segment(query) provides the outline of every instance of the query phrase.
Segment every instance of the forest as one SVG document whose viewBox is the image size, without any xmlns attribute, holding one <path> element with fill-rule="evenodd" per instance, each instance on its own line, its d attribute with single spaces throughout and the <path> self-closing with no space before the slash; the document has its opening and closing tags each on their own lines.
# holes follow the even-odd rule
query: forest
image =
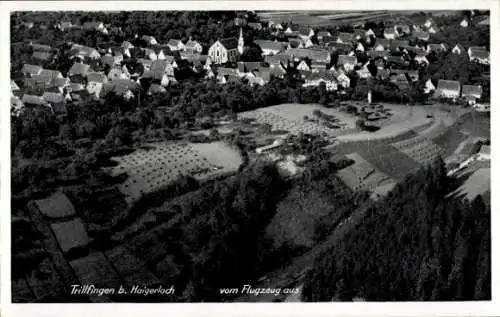
<svg viewBox="0 0 500 317">
<path fill-rule="evenodd" d="M 447 176 L 443 161 L 439 160 L 433 164 L 408 177 L 394 188 L 385 199 L 370 206 L 363 221 L 342 238 L 334 242 L 321 254 L 315 259 L 314 264 L 306 279 L 303 294 L 305 301 L 348 301 L 355 300 L 378 301 L 412 301 L 491 300 L 491 272 L 490 209 L 479 195 L 472 201 L 444 197 L 455 186 L 456 180 Z"/>
</svg>

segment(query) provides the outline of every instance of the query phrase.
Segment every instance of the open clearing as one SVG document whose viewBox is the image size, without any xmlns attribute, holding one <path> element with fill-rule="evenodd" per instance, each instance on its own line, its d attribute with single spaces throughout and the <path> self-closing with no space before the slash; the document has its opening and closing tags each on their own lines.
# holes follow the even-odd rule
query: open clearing
<svg viewBox="0 0 500 317">
<path fill-rule="evenodd" d="M 491 168 L 479 168 L 467 178 L 467 179 L 453 194 L 457 196 L 465 196 L 467 199 L 472 200 L 478 195 L 482 195 L 486 193 L 490 190 L 491 174 Z"/>
<path fill-rule="evenodd" d="M 164 142 L 148 145 L 147 149 L 140 149 L 128 155 L 112 158 L 120 164 L 110 170 L 112 175 L 127 173 L 130 177 L 120 185 L 120 189 L 129 199 L 134 200 L 146 193 L 152 192 L 177 180 L 182 176 L 192 176 L 199 180 L 203 180 L 227 173 L 235 172 L 242 163 L 242 158 L 238 152 L 222 142 L 202 143 L 172 143 Z"/>
</svg>

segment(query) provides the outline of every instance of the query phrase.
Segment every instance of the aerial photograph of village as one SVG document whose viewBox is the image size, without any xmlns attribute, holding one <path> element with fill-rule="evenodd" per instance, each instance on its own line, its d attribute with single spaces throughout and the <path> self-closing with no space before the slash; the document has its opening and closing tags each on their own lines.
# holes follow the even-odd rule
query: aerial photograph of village
<svg viewBox="0 0 500 317">
<path fill-rule="evenodd" d="M 15 11 L 10 14 L 11 242 L 11 290 L 13 303 L 131 303 L 399 301 L 458 301 L 491 300 L 490 147 L 490 10 L 422 11 L 207 11 Z"/>
</svg>

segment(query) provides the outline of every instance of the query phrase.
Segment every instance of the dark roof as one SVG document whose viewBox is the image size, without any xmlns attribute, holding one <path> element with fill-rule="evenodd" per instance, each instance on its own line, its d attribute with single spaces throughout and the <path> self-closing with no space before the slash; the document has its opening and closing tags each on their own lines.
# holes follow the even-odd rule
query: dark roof
<svg viewBox="0 0 500 317">
<path fill-rule="evenodd" d="M 22 102 L 25 104 L 41 105 L 45 105 L 48 103 L 40 96 L 26 94 L 24 94 L 22 98 Z"/>
<path fill-rule="evenodd" d="M 69 70 L 68 74 L 73 75 L 78 75 L 76 74 L 84 75 L 87 73 L 90 67 L 91 66 L 86 64 L 80 63 L 74 63 L 70 70 Z"/>
<path fill-rule="evenodd" d="M 460 82 L 457 81 L 445 80 L 440 79 L 438 82 L 437 90 L 445 89 L 457 91 L 460 91 Z"/>
<path fill-rule="evenodd" d="M 356 56 L 343 55 L 339 55 L 338 58 L 337 65 L 351 64 L 355 64 L 357 63 L 357 59 Z"/>
<path fill-rule="evenodd" d="M 485 50 L 487 49 L 484 47 L 471 47 L 473 46 L 469 47 L 471 53 L 470 56 L 472 58 L 487 59 L 489 56 L 489 52 Z"/>
<path fill-rule="evenodd" d="M 482 93 L 482 86 L 478 85 L 463 85 L 462 88 L 462 96 L 468 96 L 481 95 Z"/>
<path fill-rule="evenodd" d="M 219 41 L 223 47 L 224 46 L 227 49 L 236 49 L 238 46 L 238 39 L 236 38 L 223 38 L 225 39 L 220 39 Z"/>
<path fill-rule="evenodd" d="M 387 39 L 379 38 L 377 38 L 375 44 L 375 46 L 381 45 L 385 48 L 389 48 L 391 43 L 391 41 Z"/>
<path fill-rule="evenodd" d="M 314 49 L 296 48 L 286 49 L 285 54 L 289 56 L 293 56 L 297 58 L 308 58 L 312 60 L 310 61 L 325 61 L 330 60 L 330 53 L 328 50 L 322 49 Z"/>
<path fill-rule="evenodd" d="M 286 46 L 286 43 L 281 42 L 277 42 L 269 40 L 255 40 L 254 43 L 258 45 L 261 49 L 275 50 L 279 51 L 283 50 Z"/>
<path fill-rule="evenodd" d="M 42 67 L 38 65 L 24 64 L 22 70 L 23 73 L 37 74 L 38 73 L 42 70 Z"/>
<path fill-rule="evenodd" d="M 107 78 L 105 74 L 96 72 L 91 72 L 87 73 L 87 81 L 90 82 L 100 82 L 102 83 L 107 81 Z"/>
<path fill-rule="evenodd" d="M 313 72 L 306 76 L 306 80 L 318 80 L 322 79 L 326 81 L 332 81 L 337 82 L 337 78 L 336 78 L 334 73 L 333 72 L 325 71 L 321 71 L 317 72 Z"/>
<path fill-rule="evenodd" d="M 36 51 L 50 52 L 52 49 L 52 47 L 48 45 L 34 43 L 30 45 L 36 53 Z"/>
<path fill-rule="evenodd" d="M 354 39 L 354 33 L 352 33 L 340 32 L 337 37 L 343 41 L 341 42 L 352 42 Z"/>
</svg>

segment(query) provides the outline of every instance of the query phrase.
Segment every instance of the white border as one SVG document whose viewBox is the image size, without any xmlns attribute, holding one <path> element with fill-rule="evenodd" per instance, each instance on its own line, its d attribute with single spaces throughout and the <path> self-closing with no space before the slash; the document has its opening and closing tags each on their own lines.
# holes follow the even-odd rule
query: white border
<svg viewBox="0 0 500 317">
<path fill-rule="evenodd" d="M 494 269 L 499 267 L 498 244 L 499 240 L 497 231 L 493 229 L 499 226 L 499 218 L 495 211 L 500 204 L 495 195 L 498 191 L 498 184 L 493 179 L 491 188 L 492 232 L 492 302 L 434 302 L 364 303 L 273 303 L 262 304 L 248 303 L 224 304 L 15 304 L 11 304 L 10 271 L 10 96 L 10 76 L 6 75 L 10 67 L 9 24 L 11 11 L 26 10 L 52 11 L 59 10 L 90 10 L 94 11 L 143 10 L 309 10 L 437 10 L 490 9 L 491 40 L 491 80 L 492 110 L 491 135 L 497 135 L 500 131 L 500 126 L 494 125 L 498 120 L 496 105 L 500 99 L 499 92 L 492 88 L 499 83 L 499 14 L 499 1 L 491 0 L 466 1 L 462 0 L 443 0 L 437 1 L 427 0 L 389 1 L 385 0 L 319 1 L 167 1 L 46 1 L 0 2 L 0 34 L 2 41 L 0 48 L 0 69 L 4 70 L 4 74 L 0 80 L 0 152 L 1 162 L 0 171 L 1 249 L 0 253 L 1 265 L 1 301 L 0 316 L 45 316 L 49 317 L 64 316 L 143 316 L 147 315 L 160 316 L 228 316 L 235 317 L 271 315 L 289 317 L 322 316 L 326 315 L 349 316 L 500 316 L 499 303 L 500 275 Z M 496 175 L 498 168 L 494 159 L 491 167 L 492 175 Z M 500 149 L 493 145 L 493 157 L 500 157 Z"/>
</svg>

